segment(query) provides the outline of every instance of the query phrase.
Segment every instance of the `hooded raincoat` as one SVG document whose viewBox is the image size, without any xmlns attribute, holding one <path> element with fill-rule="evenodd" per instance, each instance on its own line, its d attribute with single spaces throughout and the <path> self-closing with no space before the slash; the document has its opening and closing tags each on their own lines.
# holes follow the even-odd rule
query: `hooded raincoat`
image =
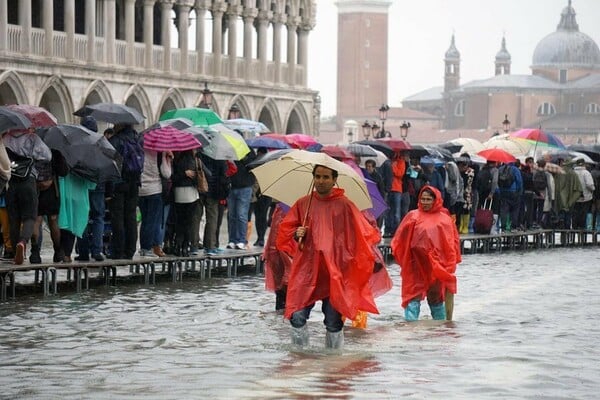
<svg viewBox="0 0 600 400">
<path fill-rule="evenodd" d="M 424 189 L 428 188 L 435 193 L 435 198 L 432 208 L 426 212 L 419 201 L 417 210 L 410 211 L 402 221 L 392 240 L 391 245 L 392 252 L 401 269 L 402 291 L 402 307 L 406 308 L 409 302 L 414 299 L 423 300 L 431 286 L 438 281 L 442 284 L 442 301 L 446 290 L 456 294 L 457 288 L 457 282 L 455 274 L 457 264 L 461 262 L 460 244 L 457 229 L 448 212 L 443 206 L 443 200 L 439 190 L 429 185 L 422 188 L 419 194 L 419 199 Z"/>
<path fill-rule="evenodd" d="M 329 196 L 322 198 L 315 192 L 298 200 L 292 207 L 281 224 L 277 238 L 277 248 L 291 255 L 293 259 L 290 272 L 286 302 L 285 317 L 289 319 L 293 313 L 322 299 L 328 298 L 333 307 L 344 316 L 351 319 L 356 317 L 358 310 L 374 313 L 378 313 L 369 284 L 375 259 L 372 246 L 380 241 L 380 232 L 370 225 L 355 205 L 344 194 L 344 189 L 334 188 Z M 297 226 L 308 226 L 301 250 L 297 245 L 294 238 Z M 305 214 L 308 218 L 304 224 Z"/>
</svg>

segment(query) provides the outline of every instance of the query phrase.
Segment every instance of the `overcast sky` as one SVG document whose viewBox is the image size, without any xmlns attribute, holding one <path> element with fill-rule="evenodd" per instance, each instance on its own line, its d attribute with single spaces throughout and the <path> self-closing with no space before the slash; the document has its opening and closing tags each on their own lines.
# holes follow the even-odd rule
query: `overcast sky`
<svg viewBox="0 0 600 400">
<path fill-rule="evenodd" d="M 512 57 L 511 74 L 531 74 L 530 67 L 534 50 L 538 42 L 547 35 L 555 31 L 563 8 L 568 4 L 567 0 L 395 0 L 389 10 L 389 30 L 388 103 L 392 106 L 400 106 L 402 99 L 430 87 L 443 85 L 444 55 L 449 46 L 452 33 L 456 36 L 456 45 L 461 54 L 461 83 L 493 77 L 495 55 L 500 50 L 502 35 L 506 36 L 508 50 Z M 310 88 L 321 92 L 322 106 L 322 116 L 334 116 L 336 108 L 337 10 L 334 0 L 317 0 L 317 24 L 309 37 L 309 60 L 308 83 Z M 587 34 L 600 44 L 600 0 L 573 0 L 572 4 L 576 12 L 580 31 Z"/>
</svg>

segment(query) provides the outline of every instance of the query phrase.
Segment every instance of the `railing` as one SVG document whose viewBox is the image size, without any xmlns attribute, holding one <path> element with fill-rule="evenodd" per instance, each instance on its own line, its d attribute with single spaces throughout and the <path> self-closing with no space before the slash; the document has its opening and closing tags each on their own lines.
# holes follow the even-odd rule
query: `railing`
<svg viewBox="0 0 600 400">
<path fill-rule="evenodd" d="M 74 60 L 79 64 L 88 62 L 88 36 L 81 34 L 74 34 L 73 60 L 68 59 L 67 48 L 67 33 L 60 31 L 53 31 L 52 46 L 52 58 L 48 59 L 57 64 L 71 64 Z M 238 57 L 232 62 L 235 62 L 236 78 L 242 80 L 256 82 L 261 81 L 274 82 L 275 76 L 275 65 L 273 61 L 267 62 L 265 77 L 261 76 L 262 71 L 260 60 L 252 59 L 249 63 L 246 58 Z M 134 68 L 146 70 L 146 47 L 144 43 L 134 43 L 132 66 L 128 66 L 127 61 L 127 43 L 122 40 L 115 40 L 115 58 L 111 68 L 116 69 Z M 15 60 L 24 57 L 21 50 L 22 30 L 20 25 L 8 24 L 7 33 L 6 53 L 11 55 Z M 31 28 L 31 48 L 27 57 L 46 57 L 46 39 L 45 30 L 40 28 Z M 294 82 L 290 83 L 287 64 L 280 63 L 279 84 L 299 86 L 305 86 L 303 66 L 299 65 L 295 66 Z M 107 64 L 105 39 L 101 37 L 95 37 L 94 56 L 94 64 Z M 159 72 L 164 70 L 164 50 L 162 46 L 152 45 L 152 62 L 151 69 Z M 198 52 L 189 51 L 187 61 L 187 75 L 200 75 L 201 70 L 198 65 Z M 181 51 L 177 48 L 171 48 L 171 74 L 176 74 L 180 72 L 181 64 Z M 204 75 L 214 75 L 215 58 L 212 53 L 205 53 L 203 57 L 204 61 Z M 229 76 L 231 59 L 226 55 L 222 55 L 221 60 L 220 76 L 225 77 Z"/>
</svg>

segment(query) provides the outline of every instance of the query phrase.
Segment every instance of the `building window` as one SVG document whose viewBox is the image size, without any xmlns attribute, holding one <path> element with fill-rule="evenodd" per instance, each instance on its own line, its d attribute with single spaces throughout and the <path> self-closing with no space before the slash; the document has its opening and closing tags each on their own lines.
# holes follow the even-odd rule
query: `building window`
<svg viewBox="0 0 600 400">
<path fill-rule="evenodd" d="M 553 115 L 556 113 L 555 108 L 551 103 L 545 102 L 539 106 L 537 111 L 537 115 L 542 116 L 549 115 Z"/>
<path fill-rule="evenodd" d="M 599 105 L 596 103 L 591 103 L 587 105 L 585 111 L 586 114 L 599 114 L 600 112 L 600 105 Z"/>
<path fill-rule="evenodd" d="M 465 106 L 465 100 L 461 100 L 455 105 L 454 115 L 458 117 L 462 117 L 464 116 Z"/>
<path fill-rule="evenodd" d="M 559 82 L 562 83 L 566 83 L 567 81 L 567 70 L 561 69 L 559 72 Z"/>
<path fill-rule="evenodd" d="M 568 113 L 570 114 L 574 114 L 575 112 L 575 104 L 573 103 L 569 103 L 568 109 Z"/>
</svg>

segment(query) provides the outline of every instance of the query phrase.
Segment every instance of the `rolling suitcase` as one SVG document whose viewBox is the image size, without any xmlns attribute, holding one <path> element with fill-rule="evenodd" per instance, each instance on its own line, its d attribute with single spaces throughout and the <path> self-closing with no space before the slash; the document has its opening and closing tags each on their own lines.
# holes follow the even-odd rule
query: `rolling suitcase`
<svg viewBox="0 0 600 400">
<path fill-rule="evenodd" d="M 474 227 L 475 233 L 482 234 L 489 234 L 491 230 L 493 222 L 492 200 L 489 200 L 489 204 L 487 198 L 484 202 L 483 207 L 477 210 L 475 214 Z"/>
</svg>

